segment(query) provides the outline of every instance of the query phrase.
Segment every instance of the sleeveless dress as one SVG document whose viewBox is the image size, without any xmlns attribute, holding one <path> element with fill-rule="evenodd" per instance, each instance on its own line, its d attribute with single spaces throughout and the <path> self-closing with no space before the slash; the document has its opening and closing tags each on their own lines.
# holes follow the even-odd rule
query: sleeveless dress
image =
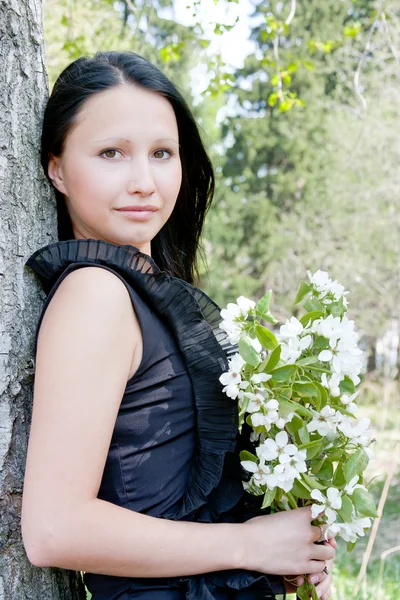
<svg viewBox="0 0 400 600">
<path fill-rule="evenodd" d="M 52 243 L 34 252 L 25 264 L 36 273 L 47 296 L 37 326 L 34 349 L 36 355 L 38 333 L 44 313 L 59 284 L 73 270 L 87 266 L 96 266 L 113 272 L 126 286 L 141 327 L 143 339 L 143 354 L 140 366 L 132 378 L 128 380 L 119 409 L 98 494 L 99 498 L 131 510 L 161 518 L 202 522 L 242 522 L 256 514 L 251 509 L 251 500 L 243 490 L 238 452 L 237 404 L 223 393 L 219 377 L 228 367 L 228 358 L 238 350 L 228 342 L 226 333 L 219 329 L 220 308 L 200 289 L 159 269 L 151 258 L 131 245 L 117 245 L 102 240 L 86 239 L 72 239 Z M 276 600 L 276 594 L 286 595 L 282 577 L 241 570 L 230 570 L 183 577 L 153 578 L 122 577 L 89 573 L 84 573 L 84 581 L 94 600 Z"/>
</svg>

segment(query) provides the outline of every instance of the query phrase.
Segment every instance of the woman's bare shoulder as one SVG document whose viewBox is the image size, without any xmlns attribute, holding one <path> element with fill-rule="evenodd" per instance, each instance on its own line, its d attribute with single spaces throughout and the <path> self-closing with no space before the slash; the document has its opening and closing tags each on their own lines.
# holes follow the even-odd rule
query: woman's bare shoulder
<svg viewBox="0 0 400 600">
<path fill-rule="evenodd" d="M 69 506 L 96 498 L 119 408 L 131 367 L 132 354 L 141 334 L 132 317 L 134 313 L 128 291 L 122 281 L 111 272 L 97 267 L 86 267 L 70 272 L 59 285 L 46 310 L 40 328 L 37 347 L 32 420 L 29 442 L 24 487 L 23 516 L 23 531 L 27 539 L 38 539 L 61 526 Z"/>
</svg>

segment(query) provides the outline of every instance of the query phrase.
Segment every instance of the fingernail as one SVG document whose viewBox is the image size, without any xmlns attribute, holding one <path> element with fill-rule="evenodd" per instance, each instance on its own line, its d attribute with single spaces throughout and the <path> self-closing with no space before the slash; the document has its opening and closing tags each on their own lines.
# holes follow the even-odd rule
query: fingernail
<svg viewBox="0 0 400 600">
<path fill-rule="evenodd" d="M 311 575 L 311 582 L 312 584 L 316 584 L 319 580 L 319 577 L 317 575 L 313 575 L 312 577 Z"/>
</svg>

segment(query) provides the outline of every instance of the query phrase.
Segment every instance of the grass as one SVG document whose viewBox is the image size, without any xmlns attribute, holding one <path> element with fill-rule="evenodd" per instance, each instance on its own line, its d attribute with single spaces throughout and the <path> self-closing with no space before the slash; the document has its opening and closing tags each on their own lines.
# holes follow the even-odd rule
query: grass
<svg viewBox="0 0 400 600">
<path fill-rule="evenodd" d="M 339 538 L 333 575 L 332 600 L 399 600 L 400 572 L 400 550 L 394 552 L 381 561 L 382 554 L 388 550 L 400 546 L 400 520 L 399 516 L 400 496 L 400 456 L 384 507 L 376 538 L 368 560 L 366 576 L 359 586 L 357 580 L 367 545 L 369 535 L 361 539 L 351 554 L 347 552 L 345 543 Z M 376 457 L 369 465 L 366 474 L 366 481 L 371 483 L 369 489 L 373 494 L 378 506 L 387 474 L 391 466 L 396 446 L 400 443 L 400 385 L 390 381 L 383 385 L 378 382 L 366 381 L 363 385 L 358 401 L 360 406 L 358 418 L 366 416 L 370 418 L 376 441 L 373 448 Z M 87 591 L 87 600 L 92 597 Z"/>
</svg>

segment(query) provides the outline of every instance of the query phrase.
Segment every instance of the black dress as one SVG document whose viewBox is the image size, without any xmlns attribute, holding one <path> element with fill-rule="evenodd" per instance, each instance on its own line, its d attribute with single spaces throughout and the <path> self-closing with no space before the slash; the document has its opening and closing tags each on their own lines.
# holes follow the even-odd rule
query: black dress
<svg viewBox="0 0 400 600">
<path fill-rule="evenodd" d="M 98 496 L 102 499 L 131 510 L 161 518 L 207 522 L 241 522 L 252 516 L 246 509 L 238 454 L 237 405 L 223 393 L 219 377 L 228 367 L 227 358 L 238 349 L 229 344 L 226 334 L 218 328 L 220 321 L 220 308 L 201 290 L 160 270 L 149 256 L 130 245 L 119 246 L 102 240 L 73 240 L 51 243 L 36 251 L 25 263 L 38 275 L 47 297 L 40 316 L 35 339 L 35 355 L 39 329 L 45 311 L 59 284 L 73 270 L 87 266 L 97 266 L 111 271 L 123 281 L 130 295 L 143 334 L 143 357 L 138 370 L 127 383 L 116 420 Z M 284 594 L 283 578 L 242 570 L 230 570 L 191 576 L 163 578 L 135 578 L 85 573 L 84 580 L 94 600 L 238 600 L 275 599 L 275 593 Z"/>
</svg>

